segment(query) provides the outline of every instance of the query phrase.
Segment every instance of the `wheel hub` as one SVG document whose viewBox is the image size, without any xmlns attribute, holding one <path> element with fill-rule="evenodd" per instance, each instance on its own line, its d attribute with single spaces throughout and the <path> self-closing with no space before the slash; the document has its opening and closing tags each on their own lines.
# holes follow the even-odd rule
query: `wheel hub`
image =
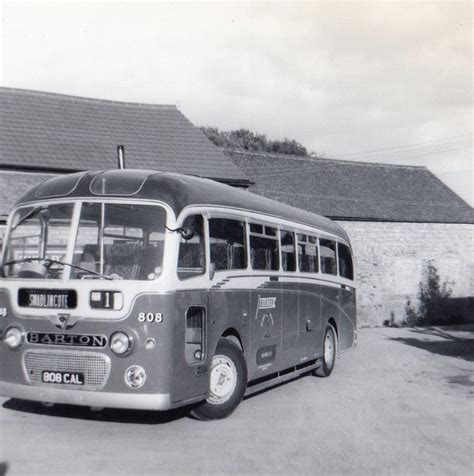
<svg viewBox="0 0 474 476">
<path fill-rule="evenodd" d="M 225 403 L 233 395 L 237 382 L 237 371 L 233 362 L 227 357 L 223 355 L 217 355 L 213 358 L 210 377 L 210 394 L 207 400 L 209 403 L 218 404 Z"/>
<path fill-rule="evenodd" d="M 334 340 L 332 334 L 328 333 L 325 338 L 324 347 L 324 360 L 327 366 L 331 366 L 333 362 L 334 358 L 334 354 L 335 350 L 334 345 Z"/>
</svg>

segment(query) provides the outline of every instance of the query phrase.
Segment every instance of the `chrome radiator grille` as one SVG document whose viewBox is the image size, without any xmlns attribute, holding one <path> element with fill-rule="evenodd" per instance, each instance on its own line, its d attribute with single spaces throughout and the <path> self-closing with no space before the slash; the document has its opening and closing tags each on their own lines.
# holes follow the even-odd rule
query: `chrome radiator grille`
<svg viewBox="0 0 474 476">
<path fill-rule="evenodd" d="M 97 390 L 102 388 L 106 383 L 108 379 L 110 371 L 110 358 L 104 354 L 89 352 L 54 351 L 48 350 L 27 350 L 23 356 L 23 364 L 26 377 L 29 382 L 34 385 L 45 385 L 55 387 L 63 387 L 80 389 L 85 390 Z M 43 370 L 52 371 L 80 372 L 84 374 L 85 381 L 84 385 L 74 387 L 70 385 L 45 383 L 42 382 L 42 374 Z"/>
</svg>

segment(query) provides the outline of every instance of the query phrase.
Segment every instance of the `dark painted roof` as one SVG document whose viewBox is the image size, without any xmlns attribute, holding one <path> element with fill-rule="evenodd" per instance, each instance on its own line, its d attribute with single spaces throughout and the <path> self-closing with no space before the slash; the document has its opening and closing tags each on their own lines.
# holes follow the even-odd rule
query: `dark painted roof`
<svg viewBox="0 0 474 476">
<path fill-rule="evenodd" d="M 474 210 L 455 193 L 424 167 L 394 165 L 345 161 L 337 160 L 235 151 L 224 151 L 255 184 L 250 189 L 254 193 L 286 203 L 296 207 L 336 219 L 440 223 L 474 223 Z"/>
<path fill-rule="evenodd" d="M 231 207 L 243 210 L 258 212 L 306 224 L 335 234 L 349 241 L 346 233 L 338 224 L 324 217 L 285 205 L 240 189 L 210 180 L 195 177 L 169 173 L 158 173 L 154 171 L 129 170 L 113 170 L 101 172 L 88 172 L 59 176 L 51 179 L 35 187 L 29 191 L 20 199 L 19 204 L 26 203 L 36 200 L 64 197 L 73 197 L 94 198 L 106 196 L 115 197 L 125 197 L 129 199 L 142 199 L 157 200 L 167 203 L 177 216 L 186 206 L 194 205 Z"/>
<path fill-rule="evenodd" d="M 0 87 L 0 168 L 36 170 L 62 172 L 115 168 L 117 163 L 116 154 L 117 145 L 124 144 L 127 167 L 141 169 L 151 169 L 195 175 L 229 181 L 246 181 L 244 174 L 216 147 L 174 106 L 127 103 Z"/>
</svg>

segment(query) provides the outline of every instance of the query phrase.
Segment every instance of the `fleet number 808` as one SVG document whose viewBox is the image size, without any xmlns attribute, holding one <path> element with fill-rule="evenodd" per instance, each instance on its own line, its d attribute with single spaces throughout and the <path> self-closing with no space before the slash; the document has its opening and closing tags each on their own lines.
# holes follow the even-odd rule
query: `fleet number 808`
<svg viewBox="0 0 474 476">
<path fill-rule="evenodd" d="M 144 323 L 142 322 L 155 323 L 159 323 L 163 322 L 163 314 L 161 313 L 154 313 L 150 312 L 146 313 L 141 311 L 138 315 L 138 322 Z"/>
</svg>

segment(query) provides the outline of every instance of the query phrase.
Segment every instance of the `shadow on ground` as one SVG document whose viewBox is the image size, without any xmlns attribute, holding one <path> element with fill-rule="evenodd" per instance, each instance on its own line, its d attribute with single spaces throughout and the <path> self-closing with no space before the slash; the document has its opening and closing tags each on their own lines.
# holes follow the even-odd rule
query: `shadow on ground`
<svg viewBox="0 0 474 476">
<path fill-rule="evenodd" d="M 459 358 L 470 362 L 474 361 L 474 335 L 470 338 L 463 337 L 453 335 L 438 328 L 433 328 L 429 327 L 424 329 L 420 328 L 410 330 L 414 337 L 390 337 L 389 339 L 395 341 L 441 355 Z"/>
<path fill-rule="evenodd" d="M 14 399 L 10 399 L 3 404 L 3 408 L 10 410 L 32 414 L 53 416 L 72 419 L 78 419 L 102 422 L 113 422 L 155 425 L 169 423 L 188 416 L 190 408 L 186 407 L 168 411 L 153 411 L 123 410 L 106 408 L 99 411 L 93 411 L 88 407 L 58 404 L 51 407 L 45 406 L 37 402 L 32 402 Z"/>
</svg>

